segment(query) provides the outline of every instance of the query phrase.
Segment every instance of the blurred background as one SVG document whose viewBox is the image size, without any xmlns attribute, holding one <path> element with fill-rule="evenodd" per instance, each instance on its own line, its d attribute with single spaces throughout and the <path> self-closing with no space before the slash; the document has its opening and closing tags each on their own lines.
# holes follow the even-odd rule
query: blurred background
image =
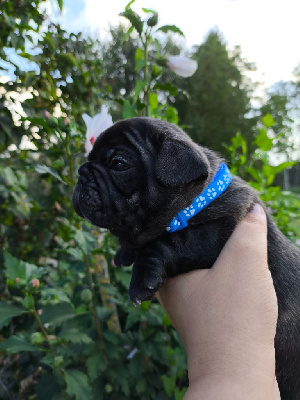
<svg viewBox="0 0 300 400">
<path fill-rule="evenodd" d="M 115 269 L 112 262 L 117 246 L 115 238 L 75 216 L 71 202 L 78 166 L 86 160 L 85 153 L 94 140 L 87 136 L 82 113 L 95 117 L 105 104 L 113 121 L 136 116 L 152 116 L 180 125 L 196 142 L 220 153 L 227 161 L 233 173 L 240 176 L 256 189 L 281 230 L 296 246 L 300 246 L 300 101 L 299 2 L 295 0 L 280 2 L 250 0 L 170 1 L 143 0 L 102 2 L 95 0 L 0 0 L 0 330 L 0 399 L 18 400 L 161 399 L 182 400 L 188 384 L 185 355 L 180 341 L 168 318 L 155 300 L 134 308 L 127 297 L 132 268 Z M 170 63 L 170 56 L 182 56 L 174 60 L 198 66 L 192 72 L 183 74 Z"/>
</svg>

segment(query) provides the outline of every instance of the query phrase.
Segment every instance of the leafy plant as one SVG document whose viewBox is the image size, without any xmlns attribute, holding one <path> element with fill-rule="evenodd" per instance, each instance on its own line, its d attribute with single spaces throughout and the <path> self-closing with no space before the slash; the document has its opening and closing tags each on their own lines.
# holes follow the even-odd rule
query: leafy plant
<svg viewBox="0 0 300 400">
<path fill-rule="evenodd" d="M 6 82 L 0 95 L 0 253 L 0 321 L 1 399 L 72 400 L 106 399 L 181 400 L 188 384 L 185 354 L 177 333 L 173 330 L 169 319 L 156 301 L 142 303 L 141 307 L 134 308 L 127 296 L 132 267 L 117 269 L 111 264 L 117 245 L 115 238 L 103 230 L 95 228 L 74 213 L 71 201 L 78 166 L 84 161 L 82 112 L 96 113 L 104 98 L 112 108 L 121 107 L 124 118 L 140 115 L 162 118 L 178 124 L 178 116 L 173 102 L 178 90 L 177 85 L 161 78 L 167 66 L 167 59 L 156 34 L 170 32 L 182 35 L 181 29 L 171 25 L 158 27 L 158 12 L 144 8 L 144 19 L 132 10 L 132 0 L 122 14 L 131 25 L 123 40 L 131 40 L 134 32 L 139 42 L 134 61 L 137 77 L 132 92 L 113 96 L 108 83 L 101 75 L 102 63 L 97 43 L 81 34 L 70 34 L 50 22 L 47 29 L 41 30 L 45 16 L 41 10 L 42 1 L 21 1 L 12 8 L 12 2 L 4 2 L 0 12 L 0 29 L 5 39 L 4 45 L 13 48 L 29 61 L 34 62 L 36 70 L 14 66 L 15 78 Z M 299 199 L 272 186 L 276 173 L 292 164 L 270 165 L 268 153 L 274 140 L 267 135 L 272 120 L 266 116 L 256 140 L 257 152 L 250 160 L 245 139 L 240 134 L 234 138 L 229 149 L 232 155 L 231 165 L 233 172 L 247 178 L 269 204 L 282 230 L 293 239 L 294 235 L 289 223 L 299 205 Z M 12 93 L 26 92 L 30 98 L 21 102 L 23 111 L 16 111 L 16 102 L 8 102 Z M 25 44 L 20 33 L 40 52 L 24 53 Z M 4 61 L 7 56 L 2 46 L 0 56 Z"/>
<path fill-rule="evenodd" d="M 275 221 L 284 234 L 294 241 L 300 236 L 300 231 L 295 229 L 295 220 L 299 219 L 299 213 L 300 199 L 296 194 L 288 191 L 282 191 L 279 186 L 274 186 L 274 182 L 277 175 L 286 169 L 296 164 L 296 162 L 288 161 L 283 162 L 277 165 L 272 165 L 270 161 L 273 147 L 276 143 L 276 137 L 271 137 L 268 132 L 275 122 L 269 113 L 262 118 L 262 125 L 259 129 L 254 143 L 256 148 L 253 154 L 249 155 L 246 141 L 240 133 L 231 139 L 231 145 L 227 147 L 231 155 L 231 169 L 232 173 L 240 176 L 258 191 L 262 200 L 266 203 Z"/>
</svg>

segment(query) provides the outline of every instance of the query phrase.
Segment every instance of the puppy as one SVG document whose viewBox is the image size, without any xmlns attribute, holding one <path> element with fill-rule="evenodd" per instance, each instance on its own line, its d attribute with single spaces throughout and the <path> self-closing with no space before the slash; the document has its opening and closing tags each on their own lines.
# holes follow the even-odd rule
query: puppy
<svg viewBox="0 0 300 400">
<path fill-rule="evenodd" d="M 115 257 L 116 265 L 133 265 L 129 294 L 134 304 L 151 299 L 167 278 L 199 268 L 211 268 L 236 225 L 256 203 L 263 205 L 254 190 L 238 177 L 233 177 L 231 183 L 223 169 L 222 159 L 215 153 L 194 143 L 178 126 L 150 118 L 134 118 L 118 122 L 99 136 L 86 162 L 79 169 L 79 179 L 73 195 L 73 205 L 78 214 L 95 225 L 108 229 L 119 238 L 121 247 Z M 282 400 L 300 400 L 300 252 L 284 237 L 267 213 L 268 233 L 268 260 L 278 298 L 279 311 L 278 324 L 275 342 L 276 352 L 276 373 Z M 205 205 L 206 200 L 211 204 Z"/>
</svg>

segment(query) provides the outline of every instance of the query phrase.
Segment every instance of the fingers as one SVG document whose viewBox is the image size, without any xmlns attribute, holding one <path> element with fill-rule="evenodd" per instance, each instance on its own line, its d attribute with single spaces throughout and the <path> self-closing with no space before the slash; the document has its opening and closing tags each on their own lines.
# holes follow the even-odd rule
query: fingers
<svg viewBox="0 0 300 400">
<path fill-rule="evenodd" d="M 213 268 L 224 268 L 224 264 L 233 270 L 239 269 L 245 267 L 246 270 L 251 264 L 251 268 L 267 269 L 267 224 L 265 212 L 259 204 L 255 204 L 253 208 L 241 222 L 236 227 L 230 238 L 229 238 Z"/>
</svg>

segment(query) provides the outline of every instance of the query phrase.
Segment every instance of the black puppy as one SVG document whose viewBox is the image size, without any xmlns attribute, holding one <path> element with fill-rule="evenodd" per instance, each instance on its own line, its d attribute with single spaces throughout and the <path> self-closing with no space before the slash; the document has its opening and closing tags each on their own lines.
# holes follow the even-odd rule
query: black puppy
<svg viewBox="0 0 300 400">
<path fill-rule="evenodd" d="M 210 268 L 216 260 L 221 250 L 237 224 L 257 202 L 262 204 L 254 190 L 238 177 L 234 177 L 227 188 L 199 213 L 193 215 L 185 228 L 174 232 L 170 231 L 170 223 L 178 213 L 183 210 L 190 212 L 193 201 L 207 189 L 218 173 L 222 160 L 213 152 L 197 145 L 178 127 L 163 121 L 147 118 L 135 118 L 118 122 L 98 137 L 86 163 L 79 168 L 79 179 L 73 195 L 73 204 L 77 213 L 95 225 L 106 228 L 119 238 L 121 246 L 115 257 L 115 264 L 120 265 L 133 265 L 133 270 L 129 293 L 133 302 L 138 303 L 152 298 L 154 293 L 161 287 L 166 278 L 195 269 Z M 279 314 L 275 344 L 276 350 L 276 372 L 282 400 L 300 400 L 300 253 L 280 232 L 268 214 L 268 260 L 278 298 Z M 181 212 L 175 225 L 186 225 Z M 224 178 L 219 180 L 223 188 Z"/>
</svg>

